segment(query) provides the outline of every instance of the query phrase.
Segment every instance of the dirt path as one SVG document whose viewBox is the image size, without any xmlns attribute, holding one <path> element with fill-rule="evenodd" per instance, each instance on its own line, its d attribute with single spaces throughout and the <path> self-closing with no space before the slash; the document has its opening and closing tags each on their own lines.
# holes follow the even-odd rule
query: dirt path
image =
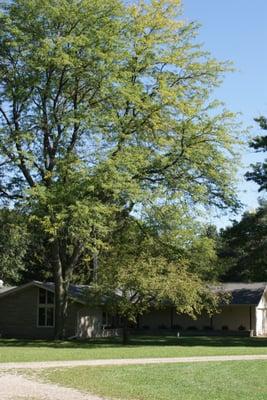
<svg viewBox="0 0 267 400">
<path fill-rule="evenodd" d="M 97 396 L 83 393 L 77 390 L 62 387 L 56 385 L 38 382 L 28 379 L 20 375 L 14 374 L 7 373 L 3 374 L 0 374 L 0 396 L 1 400 L 105 400 Z"/>
<path fill-rule="evenodd" d="M 7 363 L 0 363 L 0 370 L 29 369 L 56 368 L 60 368 L 82 366 L 91 366 L 120 365 L 143 364 L 177 363 L 203 362 L 226 361 L 235 361 L 262 360 L 267 360 L 267 354 L 265 355 L 240 355 L 218 356 L 206 356 L 192 357 L 158 358 L 149 358 L 127 359 L 110 359 L 88 360 L 55 361 L 37 362 L 29 362 Z"/>
</svg>

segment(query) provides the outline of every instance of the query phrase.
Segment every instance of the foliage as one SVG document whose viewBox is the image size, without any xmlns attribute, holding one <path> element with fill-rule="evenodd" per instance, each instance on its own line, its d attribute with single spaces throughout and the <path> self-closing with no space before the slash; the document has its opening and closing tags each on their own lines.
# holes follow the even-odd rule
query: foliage
<svg viewBox="0 0 267 400">
<path fill-rule="evenodd" d="M 29 240 L 29 235 L 27 231 L 27 226 L 25 217 L 14 210 L 9 210 L 4 208 L 0 210 L 0 249 L 1 253 L 0 262 L 0 279 L 3 280 L 5 284 L 13 285 L 20 281 L 22 275 L 25 269 L 24 257 L 25 257 L 27 251 Z"/>
<path fill-rule="evenodd" d="M 259 162 L 254 165 L 252 165 L 253 171 L 251 172 L 247 172 L 246 174 L 247 180 L 252 180 L 254 181 L 260 186 L 259 191 L 262 191 L 267 190 L 267 159 L 261 163 L 259 163 Z M 267 135 L 263 136 L 258 136 L 254 139 L 250 145 L 250 146 L 258 152 L 261 151 L 266 152 L 267 150 Z M 266 117 L 261 116 L 261 117 L 255 119 L 255 120 L 259 125 L 261 129 L 266 130 L 267 130 L 267 121 Z"/>
<path fill-rule="evenodd" d="M 251 172 L 247 172 L 246 174 L 247 180 L 251 181 L 251 180 L 255 182 L 260 186 L 259 191 L 260 192 L 263 190 L 267 190 L 267 160 L 266 160 L 261 163 L 259 163 L 259 162 L 254 165 L 252 165 L 253 171 Z M 251 142 L 250 146 L 258 152 L 259 151 L 263 151 L 263 152 L 267 151 L 267 135 L 265 136 L 259 136 L 255 137 L 253 141 Z M 266 118 L 262 116 L 263 117 L 255 118 L 255 120 L 259 125 L 261 129 L 266 130 L 267 130 L 267 120 Z"/>
<path fill-rule="evenodd" d="M 232 227 L 227 228 L 221 232 L 221 242 L 219 252 L 219 259 L 221 264 L 223 264 L 224 272 L 222 276 L 224 280 L 229 281 L 267 281 L 267 261 L 266 257 L 267 251 L 267 206 L 266 202 L 262 201 L 258 209 L 253 212 L 248 212 L 244 214 L 240 222 L 235 221 Z"/>
<path fill-rule="evenodd" d="M 158 225 L 156 230 L 154 224 L 148 225 L 132 218 L 128 220 L 126 225 L 114 236 L 110 250 L 99 256 L 99 267 L 97 271 L 97 278 L 90 288 L 88 303 L 92 305 L 93 299 L 98 302 L 104 298 L 106 308 L 113 313 L 118 313 L 126 322 L 125 330 L 128 322 L 136 324 L 137 317 L 147 312 L 152 308 L 163 308 L 169 305 L 175 306 L 177 313 L 184 313 L 193 317 L 205 310 L 209 312 L 215 311 L 219 297 L 211 293 L 209 288 L 204 283 L 208 275 L 211 282 L 216 258 L 212 240 L 195 232 L 200 231 L 199 223 L 194 224 L 184 216 L 180 215 L 179 222 L 172 220 L 169 224 L 165 214 L 170 214 L 170 210 L 161 207 L 162 224 Z"/>
<path fill-rule="evenodd" d="M 179 0 L 156 0 L 129 5 L 117 0 L 57 0 L 16 0 L 2 3 L 0 18 L 2 33 L 0 40 L 0 190 L 2 199 L 10 204 L 15 200 L 26 205 L 34 223 L 38 224 L 43 238 L 49 270 L 53 272 L 56 289 L 56 330 L 61 337 L 67 304 L 67 289 L 73 274 L 81 262 L 89 262 L 106 248 L 109 238 L 131 213 L 147 216 L 162 201 L 181 211 L 185 206 L 193 219 L 200 206 L 236 207 L 233 178 L 236 165 L 234 146 L 239 141 L 233 114 L 222 108 L 219 103 L 209 101 L 212 91 L 220 82 L 222 76 L 229 68 L 228 64 L 218 62 L 196 44 L 197 26 L 181 20 L 181 5 Z"/>
<path fill-rule="evenodd" d="M 1 261 L 0 259 L 0 278 L 8 285 L 21 284 L 26 283 L 32 280 L 39 280 L 41 281 L 53 279 L 53 272 L 47 267 L 48 263 L 46 251 L 47 242 L 39 225 L 32 221 L 26 210 L 19 207 L 13 207 L 13 209 L 3 208 L 0 211 L 0 220 L 1 224 L 0 235 Z"/>
</svg>

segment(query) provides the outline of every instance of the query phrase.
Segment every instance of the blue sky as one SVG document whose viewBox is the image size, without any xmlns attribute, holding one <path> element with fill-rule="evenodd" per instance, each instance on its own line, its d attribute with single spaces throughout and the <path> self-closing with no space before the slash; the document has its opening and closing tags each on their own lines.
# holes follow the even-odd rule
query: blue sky
<svg viewBox="0 0 267 400">
<path fill-rule="evenodd" d="M 184 0 L 184 17 L 188 20 L 196 20 L 202 25 L 200 29 L 199 41 L 203 43 L 205 49 L 211 52 L 218 60 L 233 60 L 237 72 L 228 75 L 220 88 L 216 90 L 216 97 L 225 102 L 230 110 L 243 113 L 240 118 L 245 127 L 251 126 L 253 135 L 259 134 L 260 130 L 254 122 L 253 118 L 260 115 L 267 115 L 267 53 L 266 49 L 267 37 L 267 0 Z M 259 195 L 256 184 L 246 182 L 243 178 L 244 173 L 252 162 L 264 159 L 263 155 L 256 155 L 249 149 L 243 154 L 243 166 L 240 170 L 239 197 L 244 204 L 244 210 L 256 208 Z M 237 217 L 232 215 L 228 215 L 214 220 L 219 228 L 229 224 L 229 220 Z"/>
</svg>

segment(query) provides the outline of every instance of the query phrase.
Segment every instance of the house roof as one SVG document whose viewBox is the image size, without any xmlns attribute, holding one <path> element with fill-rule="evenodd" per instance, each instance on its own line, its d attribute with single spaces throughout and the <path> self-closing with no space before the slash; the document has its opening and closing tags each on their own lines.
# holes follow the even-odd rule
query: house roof
<svg viewBox="0 0 267 400">
<path fill-rule="evenodd" d="M 70 284 L 68 292 L 70 298 L 71 298 L 76 301 L 83 303 L 87 302 L 86 301 L 86 298 L 88 294 L 88 291 L 90 287 L 89 285 L 80 285 Z M 55 287 L 54 283 L 50 282 L 43 283 L 39 282 L 38 281 L 38 286 L 40 286 L 41 285 L 44 289 L 49 290 L 54 292 Z"/>
<path fill-rule="evenodd" d="M 258 305 L 263 294 L 267 286 L 267 282 L 259 282 L 255 283 L 223 283 L 213 289 L 218 292 L 225 292 L 231 294 L 230 304 L 237 305 Z"/>
<path fill-rule="evenodd" d="M 54 283 L 50 282 L 31 281 L 31 282 L 15 287 L 4 287 L 0 288 L 0 298 L 3 297 L 15 294 L 18 292 L 30 287 L 35 286 L 42 288 L 49 291 L 54 292 L 55 288 L 55 287 Z M 87 285 L 77 285 L 71 284 L 69 288 L 69 297 L 73 300 L 80 303 L 85 304 L 86 300 L 87 290 L 91 287 Z"/>
<path fill-rule="evenodd" d="M 211 290 L 217 292 L 228 293 L 231 295 L 230 304 L 237 305 L 258 305 L 262 296 L 264 292 L 267 287 L 267 282 L 261 282 L 259 283 L 222 283 L 218 285 L 211 288 Z M 9 295 L 14 294 L 31 286 L 35 286 L 54 292 L 55 287 L 54 283 L 50 282 L 45 282 L 33 281 L 26 284 L 20 286 L 14 287 L 0 287 L 0 298 Z M 88 289 L 90 289 L 90 285 L 79 285 L 71 284 L 69 287 L 69 297 L 73 300 L 80 303 L 85 304 L 88 297 Z"/>
<path fill-rule="evenodd" d="M 15 288 L 16 287 L 7 286 L 3 286 L 1 287 L 0 288 L 0 294 L 3 293 L 4 293 L 10 290 Z"/>
</svg>

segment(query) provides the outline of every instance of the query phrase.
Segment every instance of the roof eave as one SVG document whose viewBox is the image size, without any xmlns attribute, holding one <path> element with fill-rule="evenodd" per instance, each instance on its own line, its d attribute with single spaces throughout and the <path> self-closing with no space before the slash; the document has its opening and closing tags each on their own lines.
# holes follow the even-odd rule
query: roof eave
<svg viewBox="0 0 267 400">
<path fill-rule="evenodd" d="M 0 298 L 1 298 L 16 294 L 17 293 L 31 287 L 39 287 L 39 288 L 47 290 L 53 293 L 55 292 L 54 287 L 49 287 L 44 283 L 37 281 L 32 281 L 27 283 L 16 287 L 9 290 L 7 290 L 2 293 L 0 293 Z M 86 305 L 86 302 L 75 297 L 71 296 L 68 297 L 75 302 L 85 305 Z"/>
</svg>

